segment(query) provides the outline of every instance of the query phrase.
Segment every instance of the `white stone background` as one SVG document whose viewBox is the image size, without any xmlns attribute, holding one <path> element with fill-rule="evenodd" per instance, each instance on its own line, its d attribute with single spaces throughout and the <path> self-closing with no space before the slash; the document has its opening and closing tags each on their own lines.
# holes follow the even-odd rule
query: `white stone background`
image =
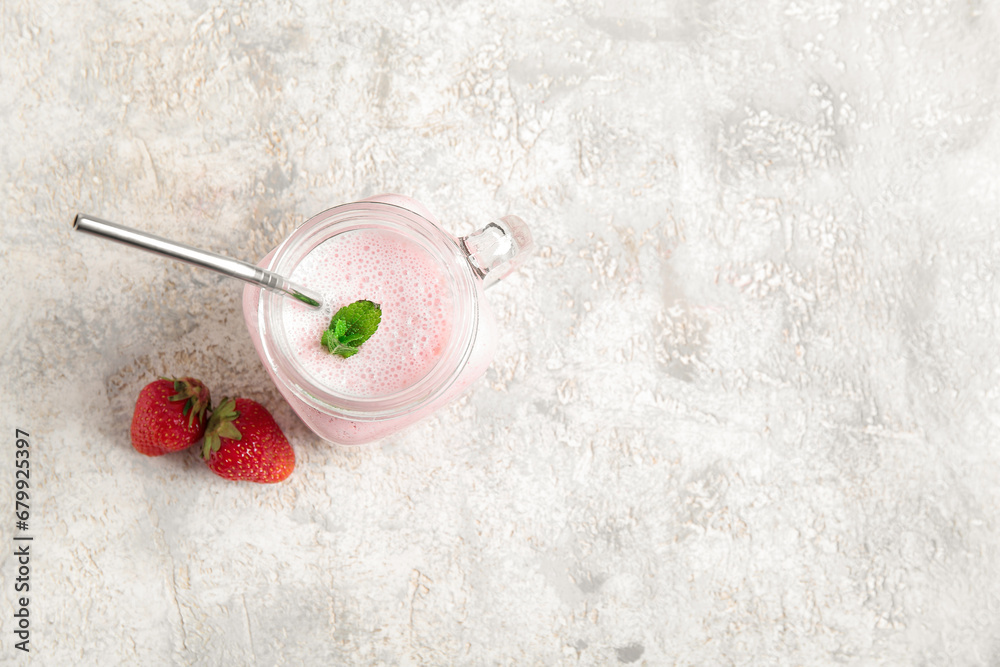
<svg viewBox="0 0 1000 667">
<path fill-rule="evenodd" d="M 0 231 L 2 397 L 0 656 L 45 664 L 478 665 L 1000 665 L 1000 346 L 1000 4 L 985 0 L 456 1 L 300 0 L 261 3 L 7 0 L 0 5 Z M 74 213 L 86 212 L 252 261 L 322 209 L 381 192 L 411 194 L 460 235 L 498 214 L 517 213 L 530 221 L 538 246 L 528 266 L 488 294 L 506 334 L 491 369 L 462 399 L 406 432 L 359 452 L 329 447 L 310 435 L 269 383 L 240 320 L 240 283 L 70 231 Z M 258 486 L 218 480 L 189 453 L 148 460 L 130 449 L 128 427 L 136 392 L 159 374 L 193 374 L 224 394 L 256 398 L 272 411 L 297 451 L 298 469 L 282 486 Z M 13 649 L 14 428 L 31 433 L 31 654 Z"/>
</svg>

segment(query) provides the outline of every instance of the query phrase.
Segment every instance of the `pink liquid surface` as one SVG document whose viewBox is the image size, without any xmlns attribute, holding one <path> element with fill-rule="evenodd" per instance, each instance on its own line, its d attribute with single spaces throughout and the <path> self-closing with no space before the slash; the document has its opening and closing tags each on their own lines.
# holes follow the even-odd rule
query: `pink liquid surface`
<svg viewBox="0 0 1000 667">
<path fill-rule="evenodd" d="M 297 307 L 283 308 L 283 325 L 293 355 L 319 385 L 332 392 L 362 397 L 387 395 L 411 385 L 430 371 L 448 345 L 452 330 L 452 300 L 445 277 L 429 255 L 415 243 L 390 232 L 379 230 L 358 230 L 340 234 L 322 243 L 301 261 L 289 279 L 319 291 L 323 295 L 324 306 L 320 311 Z M 347 359 L 329 353 L 320 343 L 321 334 L 328 328 L 332 316 L 341 307 L 365 298 L 381 305 L 381 322 L 375 334 L 363 344 L 357 354 Z"/>
</svg>

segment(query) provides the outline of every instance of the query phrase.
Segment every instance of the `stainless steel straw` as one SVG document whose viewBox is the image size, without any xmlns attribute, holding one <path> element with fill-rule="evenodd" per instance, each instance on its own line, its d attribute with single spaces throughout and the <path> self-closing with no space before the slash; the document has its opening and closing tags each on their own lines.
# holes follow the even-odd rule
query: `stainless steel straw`
<svg viewBox="0 0 1000 667">
<path fill-rule="evenodd" d="M 246 262 L 196 248 L 84 214 L 78 214 L 72 223 L 75 229 L 177 260 L 215 271 L 224 275 L 242 280 L 296 299 L 309 306 L 319 308 L 322 304 L 322 298 L 318 293 L 290 282 L 286 278 Z"/>
</svg>

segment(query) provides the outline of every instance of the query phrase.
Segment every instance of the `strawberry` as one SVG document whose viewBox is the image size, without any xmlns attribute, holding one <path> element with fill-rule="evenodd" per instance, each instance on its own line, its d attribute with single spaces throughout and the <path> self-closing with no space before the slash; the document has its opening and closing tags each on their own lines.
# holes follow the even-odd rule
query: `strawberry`
<svg viewBox="0 0 1000 667">
<path fill-rule="evenodd" d="M 281 482 L 291 474 L 295 461 L 294 453 L 288 441 L 271 415 L 264 407 L 252 400 L 243 398 L 225 398 L 211 415 L 206 431 L 202 454 L 210 469 L 218 475 L 226 479 L 267 483 Z"/>
<path fill-rule="evenodd" d="M 131 426 L 131 441 L 136 450 L 148 456 L 157 456 L 187 448 L 203 437 L 207 422 L 206 411 L 210 409 L 210 390 L 197 379 L 186 377 L 181 379 L 161 378 L 151 383 L 142 389 L 137 400 Z"/>
</svg>

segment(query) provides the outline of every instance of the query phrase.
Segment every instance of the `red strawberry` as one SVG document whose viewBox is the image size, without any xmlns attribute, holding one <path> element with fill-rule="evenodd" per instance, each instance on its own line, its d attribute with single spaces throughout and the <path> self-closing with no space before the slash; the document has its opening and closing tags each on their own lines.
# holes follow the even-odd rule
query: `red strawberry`
<svg viewBox="0 0 1000 667">
<path fill-rule="evenodd" d="M 137 400 L 131 426 L 131 441 L 136 450 L 148 456 L 157 456 L 187 448 L 203 437 L 207 423 L 206 412 L 210 407 L 210 394 L 208 388 L 197 379 L 188 377 L 180 379 L 162 378 L 149 384 L 142 389 Z"/>
<path fill-rule="evenodd" d="M 267 483 L 281 482 L 291 474 L 295 461 L 294 453 L 288 441 L 271 415 L 264 407 L 252 400 L 243 398 L 230 399 L 226 397 L 213 413 L 207 426 L 202 454 L 210 469 L 218 475 L 227 479 Z"/>
</svg>

